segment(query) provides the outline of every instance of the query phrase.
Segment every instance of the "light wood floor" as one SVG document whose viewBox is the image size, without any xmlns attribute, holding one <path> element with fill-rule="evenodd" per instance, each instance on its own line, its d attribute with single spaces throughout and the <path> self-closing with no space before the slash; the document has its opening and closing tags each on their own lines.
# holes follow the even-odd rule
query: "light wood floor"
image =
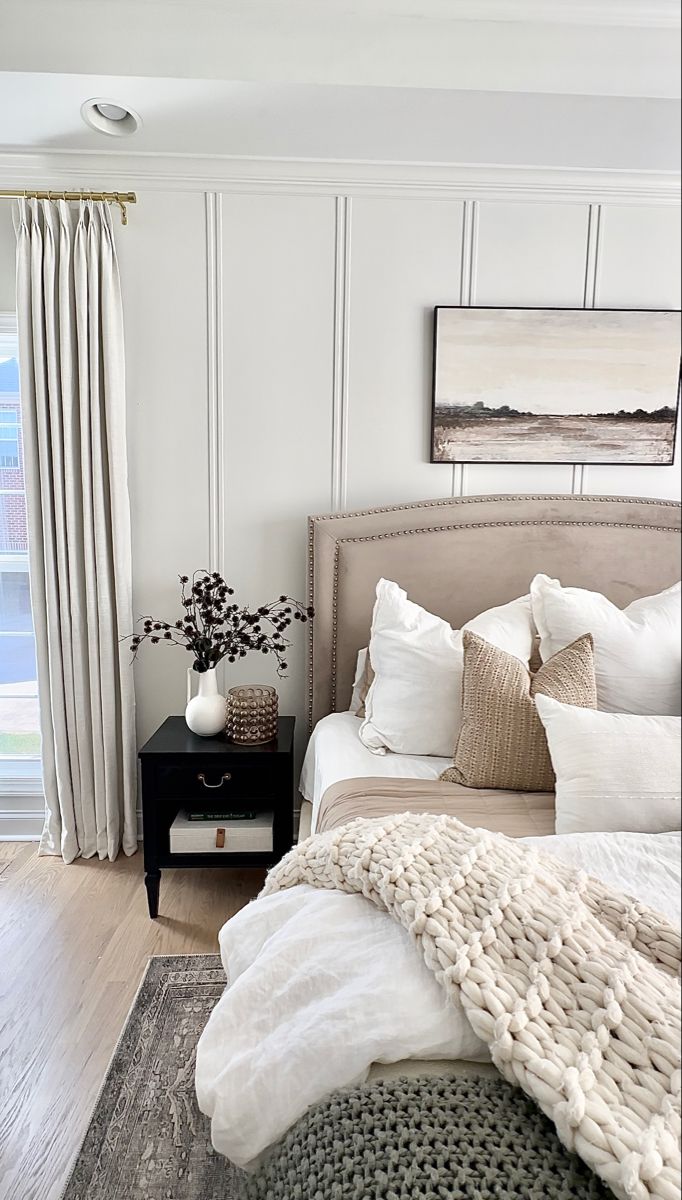
<svg viewBox="0 0 682 1200">
<path fill-rule="evenodd" d="M 263 882 L 263 871 L 169 871 L 162 873 L 160 918 L 152 922 L 147 915 L 141 854 L 108 863 L 82 859 L 67 867 L 57 858 L 38 858 L 36 843 L 0 843 L 0 1200 L 57 1200 L 86 1128 L 112 1054 L 149 957 L 158 954 L 217 952 L 217 933 L 224 921 L 257 893 Z"/>
</svg>

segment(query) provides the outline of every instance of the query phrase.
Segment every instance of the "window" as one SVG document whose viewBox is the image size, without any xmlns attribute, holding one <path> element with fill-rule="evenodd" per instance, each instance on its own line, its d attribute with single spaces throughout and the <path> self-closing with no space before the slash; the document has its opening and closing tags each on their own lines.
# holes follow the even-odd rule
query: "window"
<svg viewBox="0 0 682 1200">
<path fill-rule="evenodd" d="M 28 536 L 21 423 L 16 322 L 14 315 L 0 314 L 0 788 L 6 790 L 8 784 L 40 775 L 40 743 L 34 631 L 32 621 L 28 564 Z"/>
<path fill-rule="evenodd" d="M 11 407 L 0 407 L 0 468 L 19 469 L 19 413 L 17 408 Z"/>
</svg>

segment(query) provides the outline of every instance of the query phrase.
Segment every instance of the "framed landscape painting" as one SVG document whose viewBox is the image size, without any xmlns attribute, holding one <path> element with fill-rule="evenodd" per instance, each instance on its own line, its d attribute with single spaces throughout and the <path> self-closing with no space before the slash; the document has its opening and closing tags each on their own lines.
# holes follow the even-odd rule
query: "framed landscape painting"
<svg viewBox="0 0 682 1200">
<path fill-rule="evenodd" d="M 680 387 L 680 312 L 669 311 L 452 307 L 435 308 L 433 389 L 432 462 L 578 463 L 667 465 L 673 463 Z"/>
</svg>

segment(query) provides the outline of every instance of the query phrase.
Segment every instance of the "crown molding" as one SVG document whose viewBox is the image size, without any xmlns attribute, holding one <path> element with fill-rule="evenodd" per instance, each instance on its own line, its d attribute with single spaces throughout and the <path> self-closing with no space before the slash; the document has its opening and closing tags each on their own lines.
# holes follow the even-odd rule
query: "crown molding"
<svg viewBox="0 0 682 1200">
<path fill-rule="evenodd" d="M 96 155 L 86 152 L 4 152 L 0 147 L 0 176 L 7 186 L 60 189 L 131 188 L 146 191 L 226 192 L 376 196 L 415 196 L 438 199 L 554 200 L 558 202 L 677 204 L 680 199 L 680 176 L 674 173 L 491 165 L 387 163 L 311 160 L 254 159 L 211 156 L 138 155 L 127 153 Z"/>
</svg>

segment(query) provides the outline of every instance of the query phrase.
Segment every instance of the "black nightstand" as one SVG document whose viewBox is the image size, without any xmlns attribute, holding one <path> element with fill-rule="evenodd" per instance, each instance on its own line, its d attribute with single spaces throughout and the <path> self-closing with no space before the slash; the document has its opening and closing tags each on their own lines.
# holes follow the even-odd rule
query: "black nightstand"
<svg viewBox="0 0 682 1200">
<path fill-rule="evenodd" d="M 204 738 L 191 733 L 183 717 L 169 717 L 139 752 L 142 772 L 142 799 L 145 877 L 150 917 L 157 917 L 161 868 L 273 866 L 293 845 L 294 778 L 293 744 L 295 718 L 280 717 L 277 739 L 261 746 L 243 746 L 229 742 L 226 737 Z M 274 813 L 272 853 L 254 852 L 170 853 L 170 826 L 181 811 L 218 810 Z"/>
</svg>

